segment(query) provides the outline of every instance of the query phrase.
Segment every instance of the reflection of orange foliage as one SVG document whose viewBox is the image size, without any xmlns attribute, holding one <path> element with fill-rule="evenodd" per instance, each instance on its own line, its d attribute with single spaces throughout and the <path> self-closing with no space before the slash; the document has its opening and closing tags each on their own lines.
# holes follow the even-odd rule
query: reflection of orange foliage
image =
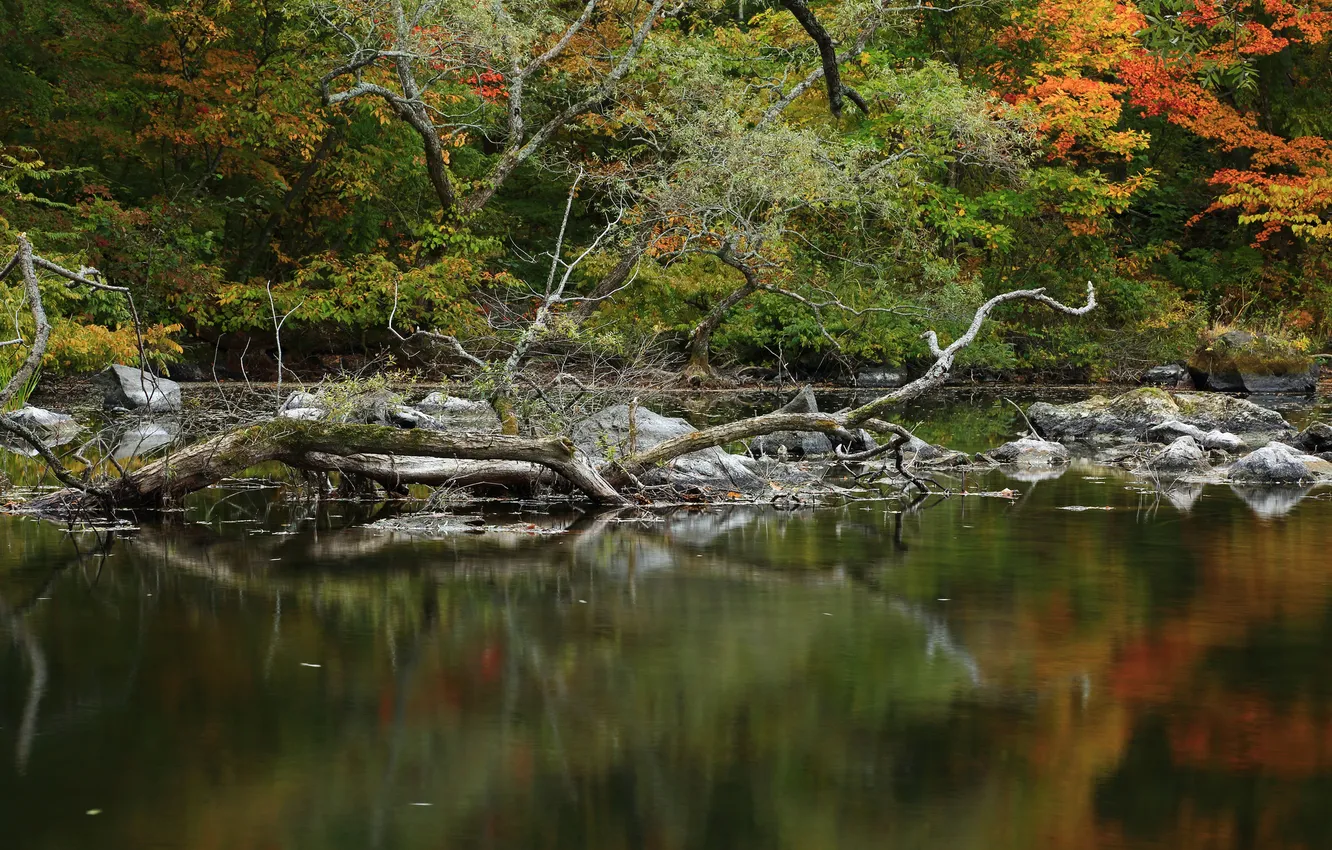
<svg viewBox="0 0 1332 850">
<path fill-rule="evenodd" d="M 1305 702 L 1280 711 L 1260 694 L 1217 693 L 1201 701 L 1197 712 L 1172 724 L 1170 731 L 1172 753 L 1178 762 L 1201 768 L 1229 771 L 1261 771 L 1264 775 L 1297 778 L 1332 772 L 1332 717 L 1320 716 Z"/>
</svg>

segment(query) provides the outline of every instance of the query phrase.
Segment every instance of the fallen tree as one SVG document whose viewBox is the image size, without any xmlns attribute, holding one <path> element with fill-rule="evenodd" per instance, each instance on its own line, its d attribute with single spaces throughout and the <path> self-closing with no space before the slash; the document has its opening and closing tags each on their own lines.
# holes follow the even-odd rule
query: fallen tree
<svg viewBox="0 0 1332 850">
<path fill-rule="evenodd" d="M 913 437 L 908 429 L 880 417 L 886 408 L 919 396 L 943 383 L 956 353 L 974 338 L 987 312 L 1000 302 L 1022 297 L 1049 301 L 1055 308 L 1072 313 L 1086 312 L 1095 305 L 1090 293 L 1086 307 L 1071 308 L 1031 291 L 992 298 L 978 313 L 971 329 L 947 348 L 938 349 L 933 366 L 916 381 L 859 407 L 833 413 L 770 413 L 695 431 L 603 464 L 600 469 L 564 436 L 526 438 L 506 435 L 454 434 L 418 429 L 407 430 L 386 426 L 279 419 L 230 431 L 174 452 L 135 471 L 87 485 L 65 471 L 61 479 L 75 486 L 34 500 L 26 508 L 36 513 L 67 515 L 123 509 L 154 509 L 263 463 L 277 461 L 292 468 L 376 482 L 390 493 L 399 493 L 409 484 L 468 486 L 488 484 L 508 489 L 524 484 L 566 485 L 593 503 L 612 505 L 630 504 L 630 495 L 642 489 L 638 477 L 689 453 L 779 431 L 815 431 L 829 434 L 845 445 L 853 442 L 857 428 L 893 435 L 888 444 L 856 454 L 842 454 L 843 462 L 856 462 L 891 453 L 900 476 L 924 492 L 926 484 L 903 467 L 903 446 Z"/>
<path fill-rule="evenodd" d="M 487 482 L 504 486 L 537 479 L 566 484 L 596 504 L 629 505 L 629 494 L 641 488 L 638 477 L 691 453 L 781 431 L 825 432 L 842 445 L 856 445 L 860 429 L 893 435 L 888 444 L 856 454 L 841 454 L 844 462 L 862 461 L 891 451 L 900 474 L 923 491 L 924 483 L 904 469 L 902 448 L 913 436 L 905 427 L 882 418 L 889 408 L 924 395 L 944 384 L 959 353 L 976 339 L 987 317 L 999 304 L 1028 299 L 1070 315 L 1083 315 L 1096 307 L 1094 286 L 1088 282 L 1086 304 L 1073 308 L 1036 289 L 1012 291 L 993 297 L 977 309 L 967 330 L 944 348 L 932 330 L 923 336 L 935 360 L 918 379 L 856 407 L 832 413 L 775 412 L 730 422 L 677 436 L 598 465 L 565 436 L 523 437 L 510 435 L 453 433 L 376 425 L 280 418 L 231 430 L 175 451 L 136 470 L 91 480 L 92 463 L 77 476 L 31 431 L 7 417 L 0 417 L 0 426 L 33 447 L 68 488 L 30 501 L 27 510 L 47 514 L 109 513 L 119 509 L 155 509 L 261 464 L 275 461 L 300 470 L 338 473 L 348 479 L 375 482 L 393 494 L 409 484 L 470 486 Z M 40 268 L 64 278 L 69 284 L 111 289 L 97 282 L 95 269 L 72 272 L 35 255 L 26 237 L 20 234 L 16 255 L 0 268 L 0 281 L 19 268 L 36 329 L 23 365 L 0 392 L 0 404 L 7 402 L 39 366 L 50 330 L 41 300 L 36 269 Z M 4 344 L 23 344 L 21 336 Z"/>
</svg>

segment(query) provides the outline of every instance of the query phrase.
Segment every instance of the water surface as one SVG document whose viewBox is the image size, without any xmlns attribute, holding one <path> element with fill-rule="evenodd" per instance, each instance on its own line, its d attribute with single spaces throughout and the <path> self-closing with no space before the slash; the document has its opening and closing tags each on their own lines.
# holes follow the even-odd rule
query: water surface
<svg viewBox="0 0 1332 850">
<path fill-rule="evenodd" d="M 1049 481 L 970 480 L 971 489 L 1016 488 L 1019 498 L 933 498 L 907 511 L 900 502 L 858 502 L 816 510 L 744 508 L 596 516 L 560 509 L 522 517 L 518 530 L 434 540 L 355 527 L 367 509 L 336 503 L 318 506 L 285 489 L 214 490 L 164 524 L 106 543 L 31 519 L 0 518 L 0 812 L 5 847 L 28 848 L 821 848 L 1316 848 L 1332 843 L 1332 510 L 1325 492 L 1193 488 L 1162 494 L 1116 472 L 1080 465 Z"/>
</svg>

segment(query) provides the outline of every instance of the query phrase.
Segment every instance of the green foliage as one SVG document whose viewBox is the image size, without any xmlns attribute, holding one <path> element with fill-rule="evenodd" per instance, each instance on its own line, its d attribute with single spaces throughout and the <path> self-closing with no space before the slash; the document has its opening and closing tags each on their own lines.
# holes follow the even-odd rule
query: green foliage
<svg viewBox="0 0 1332 850">
<path fill-rule="evenodd" d="M 1074 299 L 1094 279 L 1104 308 L 1080 321 L 1021 306 L 1006 308 L 962 359 L 967 369 L 1039 369 L 1092 378 L 1128 376 L 1149 362 L 1183 357 L 1208 322 L 1270 325 L 1317 342 L 1332 335 L 1332 248 L 1313 237 L 1327 226 L 1322 204 L 1332 88 L 1316 18 L 1293 18 L 1279 43 L 1235 53 L 1256 30 L 1236 10 L 1201 28 L 1185 0 L 1144 0 L 1067 10 L 1056 0 L 1024 0 L 937 13 L 885 13 L 864 0 L 835 0 L 810 7 L 844 50 L 875 20 L 863 52 L 842 63 L 843 81 L 867 103 L 833 120 L 820 80 L 769 120 L 764 113 L 818 62 L 808 34 L 781 5 L 746 10 L 706 0 L 659 19 L 624 78 L 584 113 L 561 120 L 473 216 L 443 213 L 422 158 L 422 138 L 382 96 L 322 105 L 318 81 L 346 60 L 344 31 L 366 46 L 398 41 L 425 87 L 419 96 L 436 126 L 447 183 L 461 198 L 483 186 L 505 162 L 512 70 L 554 46 L 582 4 L 406 2 L 405 13 L 422 16 L 405 36 L 383 27 L 384 5 L 363 0 L 203 3 L 167 0 L 128 12 L 95 0 L 0 5 L 0 25 L 13 42 L 0 64 L 0 248 L 15 230 L 27 231 L 43 253 L 72 267 L 90 265 L 135 293 L 156 360 L 180 356 L 174 340 L 233 332 L 271 334 L 274 314 L 287 315 L 287 349 L 371 350 L 412 329 L 512 339 L 543 288 L 556 231 L 567 224 L 562 258 L 570 262 L 616 214 L 621 224 L 575 271 L 572 287 L 586 293 L 615 262 L 629 230 L 650 227 L 654 240 L 629 286 L 580 324 L 562 308 L 541 341 L 545 349 L 624 358 L 654 337 L 677 343 L 742 280 L 737 269 L 707 254 L 726 248 L 749 263 L 766 285 L 860 310 L 912 306 L 899 314 L 819 309 L 765 290 L 746 298 L 723 319 L 712 343 L 732 363 L 906 363 L 924 355 L 919 332 L 959 333 L 973 306 L 998 291 L 1035 285 Z M 1303 178 L 1291 219 L 1306 229 L 1250 246 L 1266 211 L 1218 214 L 1218 173 L 1277 144 L 1242 126 L 1223 139 L 1184 121 L 1199 104 L 1222 118 L 1235 103 L 1253 125 L 1302 143 L 1308 163 L 1278 151 Z M 597 12 L 582 31 L 524 82 L 525 130 L 529 135 L 602 82 L 635 33 L 637 10 Z M 123 298 L 42 283 L 56 329 L 46 371 L 91 369 L 136 351 Z M 1166 62 L 1176 99 L 1140 105 L 1119 78 L 1134 50 Z M 359 79 L 368 85 L 401 86 L 394 69 L 367 65 Z M 586 170 L 568 223 L 561 216 L 573 169 Z"/>
</svg>

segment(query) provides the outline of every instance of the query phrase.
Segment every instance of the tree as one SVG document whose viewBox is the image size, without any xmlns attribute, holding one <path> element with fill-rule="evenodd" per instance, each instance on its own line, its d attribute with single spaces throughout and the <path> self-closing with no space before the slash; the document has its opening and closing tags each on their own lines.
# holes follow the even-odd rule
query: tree
<svg viewBox="0 0 1332 850">
<path fill-rule="evenodd" d="M 516 168 L 544 148 L 555 134 L 586 113 L 604 106 L 632 68 L 659 16 L 665 0 L 654 0 L 634 26 L 619 30 L 613 8 L 598 10 L 598 0 L 589 0 L 575 19 L 567 22 L 553 15 L 545 3 L 479 4 L 454 0 L 386 0 L 346 0 L 337 4 L 315 4 L 312 11 L 346 47 L 344 63 L 326 73 L 320 82 L 324 104 L 339 105 L 367 95 L 382 99 L 393 115 L 409 124 L 422 141 L 426 164 L 444 222 L 467 218 L 483 208 Z M 477 175 L 475 189 L 459 188 L 444 144 L 466 144 L 468 132 L 498 140 L 499 155 Z M 572 45 L 581 49 L 579 60 L 566 72 L 559 71 L 560 62 Z M 608 26 L 588 25 L 597 11 L 604 11 Z M 625 41 L 616 57 L 614 41 Z M 334 88 L 350 77 L 346 88 Z"/>
</svg>

